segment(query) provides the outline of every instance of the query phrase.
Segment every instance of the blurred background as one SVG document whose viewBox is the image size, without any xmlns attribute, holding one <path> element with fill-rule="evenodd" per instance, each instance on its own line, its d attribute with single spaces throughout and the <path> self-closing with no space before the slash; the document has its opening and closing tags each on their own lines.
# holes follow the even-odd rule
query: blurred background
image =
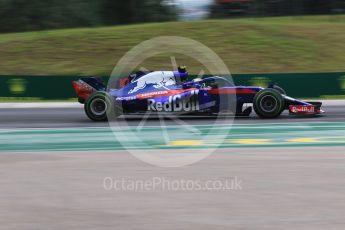
<svg viewBox="0 0 345 230">
<path fill-rule="evenodd" d="M 193 20 L 207 18 L 261 17 L 270 16 L 305 15 L 328 14 L 340 14 L 345 12 L 345 0 L 236 0 L 129 0 L 125 1 L 115 0 L 101 0 L 97 1 L 89 0 L 33 0 L 29 1 L 23 0 L 0 0 L 0 32 L 11 32 L 67 28 L 100 26 L 126 24 L 164 21 L 185 20 Z"/>
<path fill-rule="evenodd" d="M 31 89 L 36 92 L 40 86 L 28 87 L 33 80 L 24 76 L 67 76 L 92 75 L 109 76 L 119 59 L 133 47 L 143 41 L 159 36 L 181 36 L 194 39 L 209 47 L 219 55 L 233 74 L 254 74 L 261 78 L 270 73 L 311 73 L 340 72 L 334 79 L 333 85 L 338 85 L 338 96 L 345 85 L 344 74 L 345 64 L 345 0 L 168 0 L 38 0 L 0 0 L 0 75 L 0 97 L 4 97 L 17 89 Z M 174 54 L 149 58 L 138 68 L 155 69 L 172 69 L 170 55 L 175 56 L 178 65 L 187 65 L 190 74 L 199 74 L 201 64 L 186 56 Z"/>
</svg>

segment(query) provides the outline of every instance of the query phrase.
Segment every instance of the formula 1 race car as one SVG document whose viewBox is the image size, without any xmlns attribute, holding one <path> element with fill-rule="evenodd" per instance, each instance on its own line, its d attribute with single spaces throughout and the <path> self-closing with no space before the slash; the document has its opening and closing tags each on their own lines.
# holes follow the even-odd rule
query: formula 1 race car
<svg viewBox="0 0 345 230">
<path fill-rule="evenodd" d="M 271 84 L 266 88 L 251 86 L 235 86 L 230 81 L 223 77 L 215 76 L 194 79 L 188 81 L 188 74 L 184 67 L 176 71 L 140 71 L 127 77 L 119 79 L 114 86 L 108 89 L 101 79 L 96 77 L 84 77 L 72 83 L 78 96 L 78 101 L 84 105 L 85 113 L 92 121 L 103 121 L 107 120 L 109 116 L 116 117 L 123 115 L 141 115 L 149 113 L 155 114 L 184 115 L 209 115 L 230 114 L 237 116 L 249 116 L 252 112 L 252 106 L 257 115 L 262 118 L 274 118 L 279 117 L 284 110 L 289 110 L 291 115 L 316 115 L 324 112 L 321 110 L 322 102 L 306 102 L 289 97 L 284 90 L 276 85 Z M 244 105 L 253 104 L 250 106 L 244 109 Z"/>
</svg>

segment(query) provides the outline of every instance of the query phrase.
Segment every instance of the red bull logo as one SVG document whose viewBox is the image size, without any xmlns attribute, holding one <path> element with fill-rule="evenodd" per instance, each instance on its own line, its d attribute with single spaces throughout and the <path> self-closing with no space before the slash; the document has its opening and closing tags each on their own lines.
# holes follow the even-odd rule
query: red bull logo
<svg viewBox="0 0 345 230">
<path fill-rule="evenodd" d="M 192 90 L 190 94 L 185 96 L 180 94 L 172 96 L 169 96 L 168 100 L 165 102 L 158 101 L 154 99 L 148 99 L 148 111 L 163 112 L 186 112 L 199 111 L 200 107 L 197 95 L 198 97 L 199 90 Z"/>
<path fill-rule="evenodd" d="M 292 105 L 291 104 L 290 109 L 291 112 L 296 114 L 300 113 L 307 114 L 311 114 L 315 113 L 315 107 L 311 105 L 312 106 L 302 105 Z"/>
<path fill-rule="evenodd" d="M 137 85 L 127 93 L 132 94 L 142 89 L 146 88 L 147 85 L 152 84 L 154 88 L 158 89 L 160 88 L 164 88 L 168 86 L 175 85 L 176 83 L 174 72 L 170 71 L 155 71 L 144 76 L 133 82 Z"/>
</svg>

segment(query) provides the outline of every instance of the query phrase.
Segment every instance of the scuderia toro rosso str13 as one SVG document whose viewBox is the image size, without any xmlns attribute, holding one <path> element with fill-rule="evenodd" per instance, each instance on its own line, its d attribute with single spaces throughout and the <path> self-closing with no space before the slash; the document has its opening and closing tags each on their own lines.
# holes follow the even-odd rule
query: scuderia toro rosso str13
<svg viewBox="0 0 345 230">
<path fill-rule="evenodd" d="M 74 88 L 78 96 L 78 101 L 84 105 L 85 113 L 92 121 L 107 121 L 109 114 L 115 118 L 124 115 L 141 115 L 149 113 L 155 114 L 176 115 L 217 115 L 222 114 L 240 116 L 249 116 L 252 112 L 252 107 L 259 117 L 264 118 L 274 118 L 279 117 L 284 110 L 288 110 L 291 115 L 300 115 L 309 116 L 323 113 L 321 108 L 322 102 L 306 102 L 289 97 L 284 90 L 276 85 L 272 84 L 266 88 L 254 86 L 236 86 L 224 77 L 215 76 L 193 79 L 188 81 L 188 72 L 183 68 L 179 68 L 179 71 L 140 71 L 129 76 L 119 79 L 114 86 L 107 90 L 105 84 L 100 78 L 94 77 L 83 77 L 73 83 Z M 244 109 L 245 104 L 251 104 L 253 105 Z"/>
</svg>

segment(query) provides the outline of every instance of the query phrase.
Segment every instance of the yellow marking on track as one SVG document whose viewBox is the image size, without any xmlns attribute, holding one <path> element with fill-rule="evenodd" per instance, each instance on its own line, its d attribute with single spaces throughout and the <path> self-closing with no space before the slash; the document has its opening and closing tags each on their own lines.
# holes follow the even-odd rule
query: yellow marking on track
<svg viewBox="0 0 345 230">
<path fill-rule="evenodd" d="M 320 139 L 345 139 L 345 136 L 329 136 L 327 137 L 320 137 Z"/>
<path fill-rule="evenodd" d="M 170 145 L 175 146 L 198 146 L 203 144 L 203 142 L 198 140 L 178 140 L 176 141 L 172 141 L 170 144 Z"/>
<path fill-rule="evenodd" d="M 345 143 L 345 136 L 326 136 L 324 137 L 308 137 L 292 138 L 288 138 L 284 140 L 278 140 L 273 138 L 271 139 L 249 138 L 237 139 L 225 139 L 224 141 L 220 140 L 178 140 L 172 141 L 162 147 L 186 147 L 211 146 L 224 145 L 222 144 L 229 145 L 244 145 L 242 146 L 249 145 L 281 145 L 302 144 L 315 144 L 320 143 L 324 144 L 331 143 Z"/>
<path fill-rule="evenodd" d="M 319 139 L 321 138 L 295 138 L 293 139 L 288 139 L 288 142 L 301 143 L 316 143 L 321 141 Z"/>
<path fill-rule="evenodd" d="M 252 145 L 262 145 L 273 144 L 272 140 L 268 139 L 233 139 L 235 140 L 230 140 L 230 142 L 235 144 Z"/>
</svg>

